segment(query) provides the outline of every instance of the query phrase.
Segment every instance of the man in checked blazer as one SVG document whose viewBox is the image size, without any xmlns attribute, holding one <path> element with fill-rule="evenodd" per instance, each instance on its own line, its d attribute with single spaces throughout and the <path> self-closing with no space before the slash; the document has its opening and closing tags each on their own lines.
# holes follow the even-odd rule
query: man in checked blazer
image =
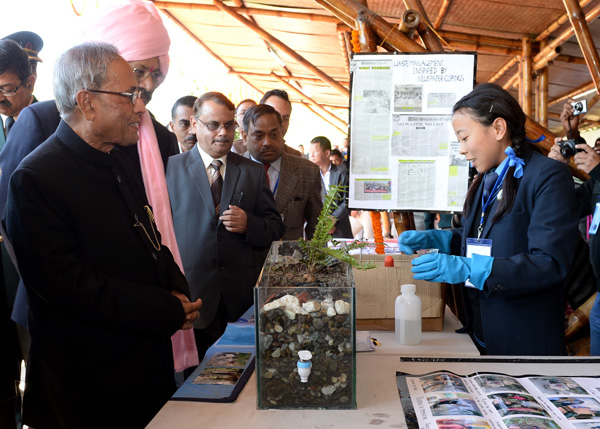
<svg viewBox="0 0 600 429">
<path fill-rule="evenodd" d="M 243 122 L 242 137 L 247 144 L 248 150 L 244 156 L 261 164 L 267 173 L 270 189 L 274 196 L 277 209 L 287 229 L 282 240 L 295 240 L 303 237 L 312 238 L 322 206 L 321 196 L 321 183 L 319 169 L 316 165 L 304 158 L 291 155 L 285 152 L 282 128 L 282 119 L 279 113 L 271 106 L 263 104 L 252 107 L 246 111 Z"/>
<path fill-rule="evenodd" d="M 285 228 L 277 210 L 262 166 L 231 151 L 236 126 L 233 103 L 219 92 L 209 92 L 196 99 L 191 123 L 197 138 L 197 145 L 191 150 L 170 158 L 167 170 L 167 183 L 172 210 L 175 233 L 185 272 L 193 299 L 202 298 L 203 304 L 199 319 L 193 325 L 200 357 L 204 355 L 206 349 L 222 335 L 228 322 L 237 320 L 253 303 L 253 288 L 264 262 L 257 255 L 265 255 L 272 242 L 281 238 Z M 222 178 L 220 201 L 214 201 L 210 180 L 217 174 Z M 210 167 L 218 161 L 218 168 Z"/>
</svg>

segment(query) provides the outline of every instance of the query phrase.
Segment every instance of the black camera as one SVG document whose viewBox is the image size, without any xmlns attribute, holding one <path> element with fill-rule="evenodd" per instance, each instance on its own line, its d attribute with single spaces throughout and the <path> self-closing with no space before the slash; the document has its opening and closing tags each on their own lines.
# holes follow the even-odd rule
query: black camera
<svg viewBox="0 0 600 429">
<path fill-rule="evenodd" d="M 573 157 L 576 153 L 584 151 L 583 149 L 577 149 L 576 146 L 579 142 L 575 139 L 571 139 L 567 140 L 558 142 L 559 148 L 560 146 L 560 151 L 561 155 L 565 158 Z"/>
</svg>

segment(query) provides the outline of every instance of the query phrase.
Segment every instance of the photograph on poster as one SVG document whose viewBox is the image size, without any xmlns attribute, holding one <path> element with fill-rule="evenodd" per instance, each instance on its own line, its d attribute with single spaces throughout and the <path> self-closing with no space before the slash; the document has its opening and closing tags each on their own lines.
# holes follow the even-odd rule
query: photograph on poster
<svg viewBox="0 0 600 429">
<path fill-rule="evenodd" d="M 364 109 L 364 113 L 371 114 L 388 114 L 390 110 L 390 95 L 389 91 L 381 90 L 364 90 L 363 93 Z"/>
<path fill-rule="evenodd" d="M 418 112 L 422 112 L 423 86 L 421 85 L 406 85 L 398 84 L 394 86 L 394 112 L 401 112 L 405 113 Z"/>
</svg>

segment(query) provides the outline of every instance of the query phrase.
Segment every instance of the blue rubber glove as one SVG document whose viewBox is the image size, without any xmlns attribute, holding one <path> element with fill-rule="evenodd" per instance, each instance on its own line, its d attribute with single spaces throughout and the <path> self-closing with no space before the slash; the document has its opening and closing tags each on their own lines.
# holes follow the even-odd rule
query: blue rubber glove
<svg viewBox="0 0 600 429">
<path fill-rule="evenodd" d="M 474 254 L 472 258 L 437 253 L 424 255 L 411 261 L 414 267 L 410 270 L 414 273 L 413 277 L 417 280 L 424 280 L 432 282 L 441 282 L 453 284 L 461 283 L 469 280 L 478 290 L 483 290 L 484 285 L 492 270 L 493 261 L 494 257 Z"/>
<path fill-rule="evenodd" d="M 405 254 L 412 254 L 421 249 L 438 248 L 440 253 L 450 254 L 450 244 L 452 236 L 452 232 L 445 230 L 430 230 L 422 231 L 410 230 L 402 233 L 398 240 L 400 251 Z"/>
</svg>

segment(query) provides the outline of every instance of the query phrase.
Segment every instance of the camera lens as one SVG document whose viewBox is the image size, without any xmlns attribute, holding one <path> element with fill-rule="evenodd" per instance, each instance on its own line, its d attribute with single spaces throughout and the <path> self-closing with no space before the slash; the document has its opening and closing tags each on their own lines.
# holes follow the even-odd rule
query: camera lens
<svg viewBox="0 0 600 429">
<path fill-rule="evenodd" d="M 564 158 L 568 158 L 575 155 L 577 153 L 576 144 L 577 144 L 575 140 L 574 139 L 570 139 L 570 140 L 563 141 L 558 143 L 560 150 L 561 154 Z"/>
</svg>

